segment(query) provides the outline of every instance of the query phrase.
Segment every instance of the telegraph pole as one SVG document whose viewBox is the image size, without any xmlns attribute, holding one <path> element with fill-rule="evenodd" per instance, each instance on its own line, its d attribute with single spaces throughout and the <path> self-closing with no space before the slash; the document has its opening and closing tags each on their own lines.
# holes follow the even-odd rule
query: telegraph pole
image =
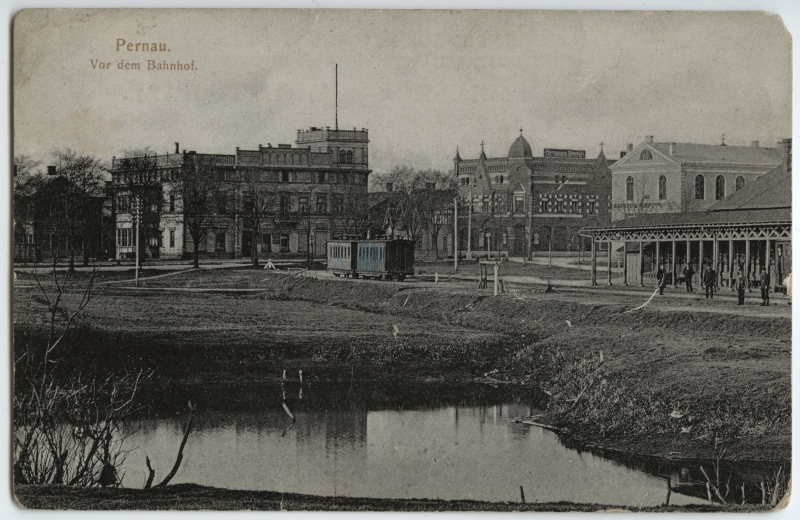
<svg viewBox="0 0 800 520">
<path fill-rule="evenodd" d="M 140 231 L 141 209 L 141 200 L 139 195 L 137 195 L 135 201 L 135 222 L 136 226 L 135 245 L 136 252 L 135 261 L 135 286 L 139 286 L 139 276 L 140 254 Z"/>
<path fill-rule="evenodd" d="M 472 192 L 470 189 L 469 193 L 468 214 L 468 226 L 467 249 L 467 259 L 470 260 L 472 259 L 471 248 L 471 225 L 472 207 L 473 201 L 472 196 Z"/>
<path fill-rule="evenodd" d="M 454 234 L 454 269 L 457 273 L 458 267 L 458 224 L 457 226 L 458 218 L 458 203 L 459 195 L 457 194 L 454 200 L 454 224 L 453 228 Z"/>
</svg>

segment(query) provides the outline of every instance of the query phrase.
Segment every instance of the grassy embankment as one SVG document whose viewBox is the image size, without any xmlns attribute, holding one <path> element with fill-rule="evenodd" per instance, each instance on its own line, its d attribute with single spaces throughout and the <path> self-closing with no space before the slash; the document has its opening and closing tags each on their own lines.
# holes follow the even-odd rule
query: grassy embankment
<svg viewBox="0 0 800 520">
<path fill-rule="evenodd" d="M 64 362 L 77 368 L 144 367 L 156 369 L 157 382 L 206 386 L 215 384 L 276 381 L 283 368 L 304 370 L 311 381 L 458 384 L 479 382 L 548 391 L 551 396 L 546 422 L 591 444 L 650 455 L 714 458 L 716 437 L 727 450 L 725 458 L 783 461 L 790 457 L 790 394 L 791 318 L 723 314 L 726 302 L 706 303 L 712 312 L 705 312 L 696 301 L 674 311 L 675 301 L 657 300 L 644 309 L 625 313 L 641 303 L 641 296 L 566 293 L 544 294 L 541 290 L 521 289 L 513 296 L 494 298 L 468 284 L 452 284 L 434 288 L 403 284 L 308 279 L 256 270 L 190 272 L 146 282 L 147 287 L 175 287 L 260 288 L 263 293 L 173 293 L 101 285 L 74 334 Z M 17 290 L 15 336 L 18 350 L 32 343 L 30 339 L 41 334 L 41 312 L 31 289 Z"/>
</svg>

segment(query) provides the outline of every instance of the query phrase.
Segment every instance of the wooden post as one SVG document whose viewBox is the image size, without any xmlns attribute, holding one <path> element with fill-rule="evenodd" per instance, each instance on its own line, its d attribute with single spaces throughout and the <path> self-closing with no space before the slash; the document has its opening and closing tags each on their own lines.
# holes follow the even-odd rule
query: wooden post
<svg viewBox="0 0 800 520">
<path fill-rule="evenodd" d="M 499 269 L 497 263 L 495 263 L 494 266 L 494 296 L 498 296 L 498 273 Z"/>
<path fill-rule="evenodd" d="M 670 499 L 671 495 L 671 477 L 667 477 L 667 493 L 666 497 L 665 506 L 669 506 Z"/>
<path fill-rule="evenodd" d="M 718 241 L 715 236 L 713 242 L 712 265 L 716 275 L 714 281 L 714 285 L 717 286 L 717 280 L 719 280 L 720 273 L 719 262 L 719 245 Z"/>
<path fill-rule="evenodd" d="M 677 249 L 677 243 L 674 239 L 672 242 L 672 251 L 671 266 L 673 286 L 677 288 L 677 275 L 676 271 L 677 267 L 676 261 Z"/>
<path fill-rule="evenodd" d="M 689 240 L 686 240 L 686 266 L 692 265 L 691 264 L 691 244 Z"/>
<path fill-rule="evenodd" d="M 612 243 L 610 240 L 608 243 L 607 241 L 608 255 L 608 267 L 607 271 L 608 279 L 608 285 L 612 287 Z"/>
<path fill-rule="evenodd" d="M 597 283 L 597 244 L 595 240 L 594 236 L 591 237 L 592 242 L 591 243 L 591 285 L 596 287 Z"/>
<path fill-rule="evenodd" d="M 765 263 L 765 268 L 767 275 L 770 275 L 770 267 L 771 255 L 770 246 L 771 246 L 769 237 L 766 240 Z M 770 278 L 771 284 L 775 284 L 774 283 Z"/>
<path fill-rule="evenodd" d="M 699 242 L 699 251 L 698 272 L 702 274 L 700 274 L 700 283 L 702 287 L 702 275 L 704 259 L 703 252 L 704 254 L 704 241 L 701 239 Z"/>
<path fill-rule="evenodd" d="M 627 250 L 627 242 L 623 242 L 623 283 L 626 287 L 628 284 L 628 273 Z"/>
<path fill-rule="evenodd" d="M 750 240 L 746 238 L 745 243 L 745 268 L 746 286 L 749 293 L 750 291 L 750 255 L 751 251 L 750 244 Z"/>
<path fill-rule="evenodd" d="M 639 244 L 639 272 L 640 286 L 643 287 L 644 285 L 643 277 L 644 269 L 643 261 L 644 257 L 643 252 L 644 243 L 640 239 Z"/>
<path fill-rule="evenodd" d="M 525 497 L 524 490 L 522 485 L 520 485 L 520 488 L 521 502 L 524 503 L 526 502 Z"/>
<path fill-rule="evenodd" d="M 734 270 L 735 262 L 734 247 L 733 240 L 729 238 L 728 243 L 728 249 L 729 247 L 728 256 L 728 261 L 729 285 L 733 291 L 734 284 L 733 277 L 735 272 Z"/>
<path fill-rule="evenodd" d="M 661 266 L 661 258 L 660 243 L 657 239 L 655 242 L 655 267 L 657 271 L 660 266 Z"/>
</svg>

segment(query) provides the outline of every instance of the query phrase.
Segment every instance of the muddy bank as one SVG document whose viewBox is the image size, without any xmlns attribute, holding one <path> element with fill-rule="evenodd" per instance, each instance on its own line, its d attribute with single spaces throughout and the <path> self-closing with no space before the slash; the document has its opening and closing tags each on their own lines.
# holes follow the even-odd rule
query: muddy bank
<svg viewBox="0 0 800 520">
<path fill-rule="evenodd" d="M 187 484 L 179 484 L 151 490 L 119 489 L 91 489 L 60 486 L 15 486 L 15 497 L 23 507 L 34 509 L 115 510 L 219 510 L 238 511 L 242 510 L 263 511 L 391 511 L 412 512 L 435 511 L 482 511 L 501 512 L 524 511 L 574 512 L 623 511 L 631 509 L 593 504 L 584 504 L 567 502 L 545 503 L 454 501 L 419 499 L 392 499 L 329 497 L 262 491 L 231 490 Z M 725 509 L 712 505 L 696 506 L 670 506 L 637 508 L 632 511 L 651 512 L 715 512 L 726 511 L 737 512 L 764 511 L 769 509 L 758 506 L 733 506 Z"/>
<path fill-rule="evenodd" d="M 156 371 L 160 383 L 190 386 L 277 382 L 282 370 L 303 370 L 312 383 L 345 385 L 354 381 L 358 383 L 518 386 L 536 394 L 549 393 L 546 421 L 588 444 L 649 455 L 710 459 L 725 448 L 725 458 L 783 462 L 790 457 L 790 403 L 791 319 L 698 312 L 692 309 L 665 312 L 655 306 L 627 313 L 640 304 L 641 295 L 608 297 L 549 294 L 531 288 L 493 299 L 486 292 L 460 286 L 424 287 L 406 284 L 314 279 L 253 270 L 217 272 L 193 272 L 151 281 L 150 286 L 261 288 L 257 294 L 188 294 L 140 292 L 113 287 L 98 288 L 98 295 L 75 333 L 64 367 L 145 367 Z M 41 326 L 32 318 L 15 323 L 16 347 L 33 344 Z M 18 294 L 18 305 L 34 316 L 36 307 L 29 293 Z"/>
</svg>

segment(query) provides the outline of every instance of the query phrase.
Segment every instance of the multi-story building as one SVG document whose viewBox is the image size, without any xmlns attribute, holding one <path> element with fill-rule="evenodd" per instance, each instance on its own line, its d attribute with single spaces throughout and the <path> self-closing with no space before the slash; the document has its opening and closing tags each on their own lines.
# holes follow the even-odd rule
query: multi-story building
<svg viewBox="0 0 800 520">
<path fill-rule="evenodd" d="M 788 141 L 781 141 L 776 148 L 761 147 L 758 141 L 753 141 L 751 146 L 729 146 L 724 144 L 716 145 L 667 142 L 655 142 L 653 136 L 647 136 L 644 142 L 635 147 L 631 144 L 621 153 L 622 157 L 611 166 L 612 176 L 612 220 L 620 220 L 640 214 L 685 212 L 705 210 L 783 163 Z"/>
<path fill-rule="evenodd" d="M 590 243 L 578 234 L 579 229 L 597 224 L 609 218 L 611 187 L 611 173 L 603 151 L 594 159 L 587 159 L 585 151 L 545 148 L 542 157 L 534 157 L 529 142 L 521 134 L 511 145 L 508 155 L 504 157 L 487 158 L 483 146 L 477 160 L 463 160 L 457 150 L 454 163 L 460 194 L 472 216 L 472 230 L 471 243 L 467 241 L 467 226 L 461 223 L 459 233 L 459 250 L 465 251 L 469 249 L 479 255 L 481 251 L 499 251 L 510 256 L 525 256 L 530 251 L 573 251 L 590 248 Z"/>
<path fill-rule="evenodd" d="M 259 254 L 297 253 L 324 255 L 326 241 L 335 236 L 361 234 L 363 230 L 351 229 L 353 220 L 347 216 L 352 207 L 366 205 L 368 174 L 368 130 L 343 130 L 313 127 L 307 130 L 297 130 L 296 148 L 289 144 L 268 145 L 249 150 L 237 148 L 234 154 L 198 154 L 193 151 L 180 152 L 176 142 L 176 153 L 148 158 L 156 165 L 156 188 L 160 197 L 145 204 L 152 218 L 142 218 L 142 226 L 147 228 L 140 239 L 146 254 L 163 258 L 180 258 L 192 252 L 194 245 L 181 210 L 181 201 L 171 188 L 170 180 L 190 161 L 204 160 L 213 164 L 209 174 L 214 176 L 215 201 L 213 218 L 209 219 L 208 229 L 198 247 L 203 256 L 250 257 L 254 251 Z M 124 179 L 132 158 L 112 159 L 117 235 L 116 258 L 135 256 L 134 222 L 130 183 Z M 274 193 L 274 205 L 256 229 L 250 229 L 243 217 L 254 174 L 259 186 Z"/>
</svg>

